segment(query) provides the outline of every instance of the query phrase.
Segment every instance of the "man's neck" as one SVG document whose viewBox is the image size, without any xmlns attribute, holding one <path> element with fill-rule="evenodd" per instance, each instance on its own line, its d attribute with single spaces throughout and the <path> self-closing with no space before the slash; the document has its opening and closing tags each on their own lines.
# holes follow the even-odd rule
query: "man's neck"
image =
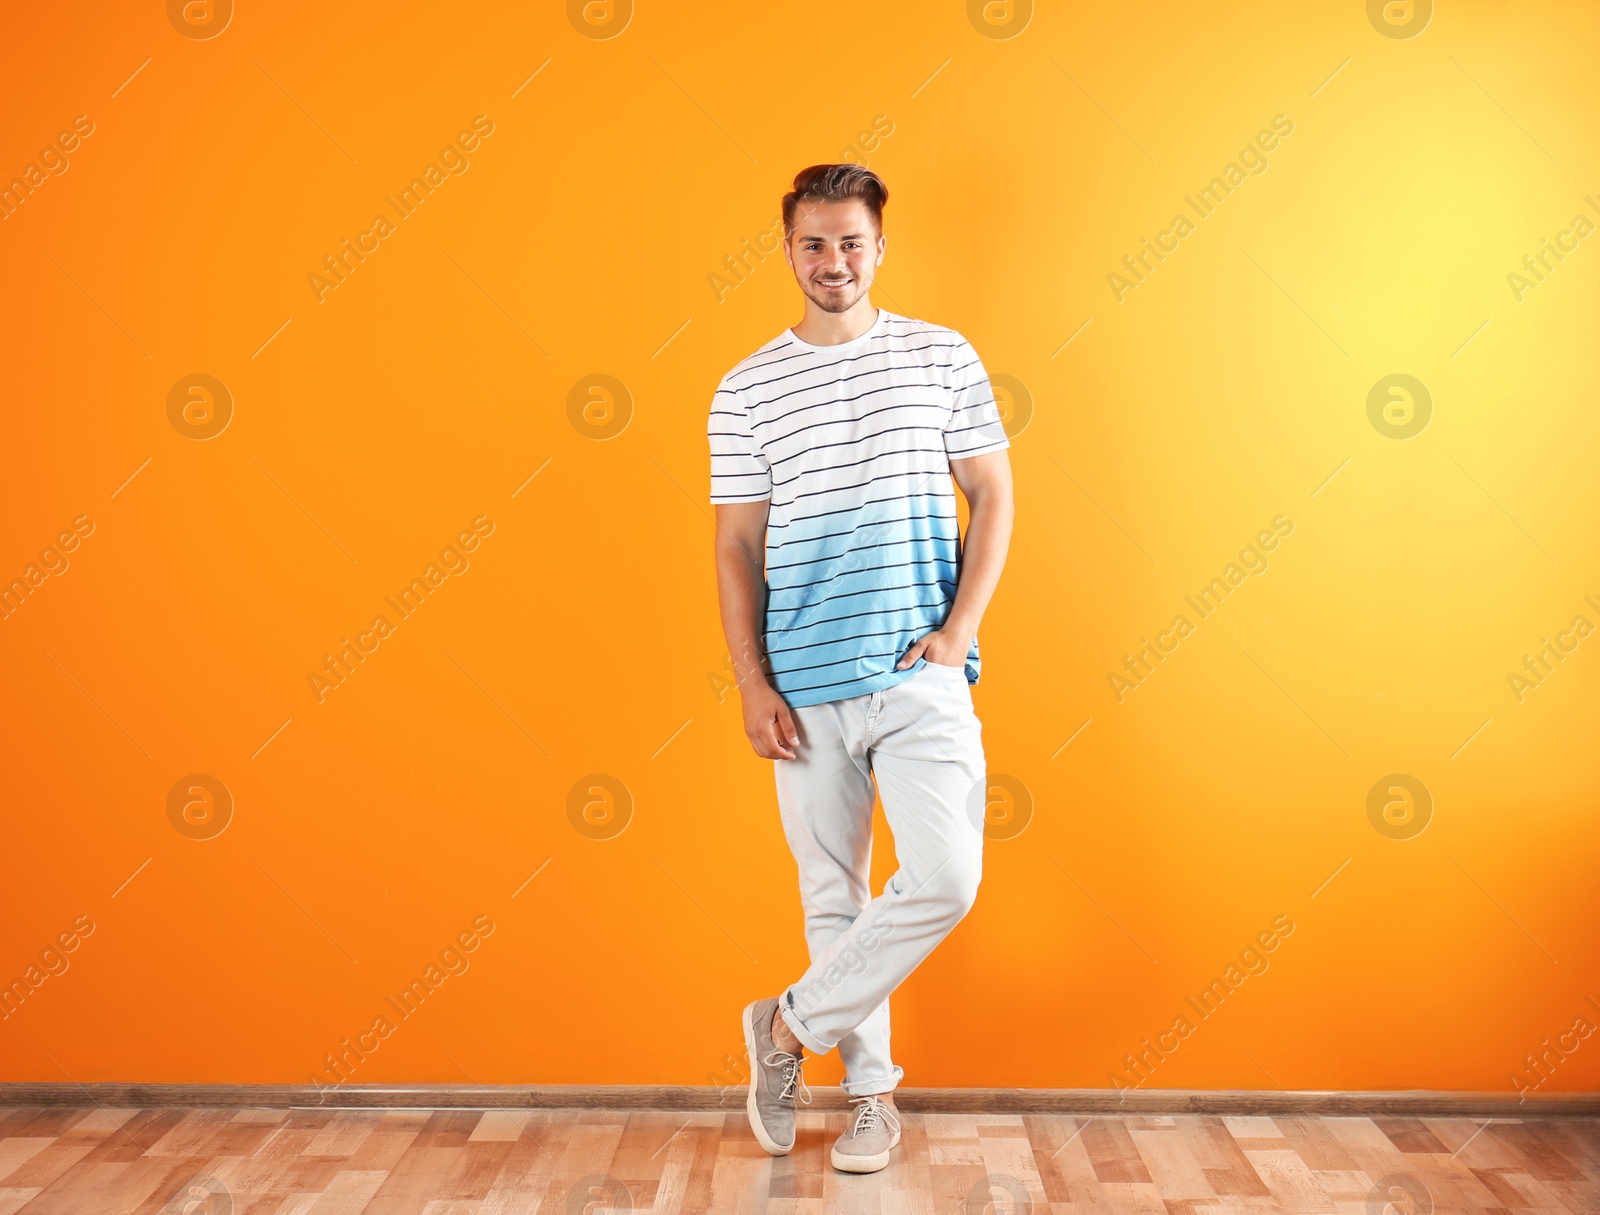
<svg viewBox="0 0 1600 1215">
<path fill-rule="evenodd" d="M 864 297 L 844 313 L 829 313 L 817 307 L 808 299 L 802 321 L 792 328 L 793 333 L 804 342 L 819 346 L 836 345 L 851 341 L 867 332 L 877 320 L 879 310 L 871 304 L 868 296 Z"/>
</svg>

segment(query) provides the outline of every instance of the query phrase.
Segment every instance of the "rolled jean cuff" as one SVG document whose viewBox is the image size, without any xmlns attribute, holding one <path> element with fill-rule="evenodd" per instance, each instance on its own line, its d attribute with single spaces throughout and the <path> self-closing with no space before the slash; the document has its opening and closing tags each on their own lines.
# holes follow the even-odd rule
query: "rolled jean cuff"
<svg viewBox="0 0 1600 1215">
<path fill-rule="evenodd" d="M 846 1080 L 841 1087 L 849 1097 L 860 1097 L 870 1095 L 885 1095 L 895 1090 L 903 1076 L 903 1069 L 896 1065 L 892 1076 L 862 1080 Z"/>
<path fill-rule="evenodd" d="M 806 1027 L 792 1007 L 791 990 L 786 990 L 779 1000 L 779 1011 L 783 1019 L 795 1036 L 807 1050 L 816 1055 L 826 1054 L 838 1044 L 825 1044 Z"/>
</svg>

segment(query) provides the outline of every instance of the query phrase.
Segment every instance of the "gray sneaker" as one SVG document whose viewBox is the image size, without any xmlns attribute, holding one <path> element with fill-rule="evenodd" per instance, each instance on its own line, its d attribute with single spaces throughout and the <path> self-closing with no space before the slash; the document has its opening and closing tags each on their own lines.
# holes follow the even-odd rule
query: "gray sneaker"
<svg viewBox="0 0 1600 1215">
<path fill-rule="evenodd" d="M 850 1173 L 871 1173 L 882 1169 L 888 1164 L 892 1149 L 900 1143 L 901 1124 L 895 1108 L 884 1102 L 878 1094 L 851 1099 L 858 1106 L 852 1125 L 836 1142 L 830 1155 L 833 1168 Z"/>
<path fill-rule="evenodd" d="M 743 1027 L 751 1074 L 747 1110 L 751 1127 L 761 1147 L 771 1155 L 786 1155 L 795 1144 L 795 1105 L 798 1092 L 801 1102 L 810 1104 L 811 1096 L 802 1076 L 802 1055 L 789 1053 L 776 1046 L 771 1033 L 771 1021 L 780 999 L 776 997 L 755 1001 L 743 1011 Z"/>
</svg>

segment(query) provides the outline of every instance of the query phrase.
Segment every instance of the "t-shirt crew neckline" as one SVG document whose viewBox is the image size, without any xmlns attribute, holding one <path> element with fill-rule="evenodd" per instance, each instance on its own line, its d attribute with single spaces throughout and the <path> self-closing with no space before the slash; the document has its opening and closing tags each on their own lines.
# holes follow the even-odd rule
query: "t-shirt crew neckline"
<svg viewBox="0 0 1600 1215">
<path fill-rule="evenodd" d="M 860 348 L 876 334 L 882 330 L 889 316 L 888 310 L 880 307 L 875 320 L 869 328 L 857 337 L 846 342 L 835 344 L 821 345 L 810 343 L 798 337 L 792 327 L 785 330 L 785 335 L 789 341 L 804 350 L 826 354 L 850 353 Z"/>
</svg>

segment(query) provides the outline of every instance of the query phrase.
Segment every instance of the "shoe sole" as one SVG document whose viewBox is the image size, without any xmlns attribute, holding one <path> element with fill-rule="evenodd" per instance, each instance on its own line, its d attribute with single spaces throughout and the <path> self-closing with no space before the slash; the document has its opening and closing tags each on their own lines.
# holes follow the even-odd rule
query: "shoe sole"
<svg viewBox="0 0 1600 1215">
<path fill-rule="evenodd" d="M 758 1142 L 764 1151 L 773 1156 L 787 1155 L 794 1146 L 781 1147 L 769 1135 L 763 1125 L 758 1112 L 757 1097 L 761 1066 L 757 1052 L 753 1014 L 754 1002 L 745 1008 L 742 1019 L 744 1035 L 751 1074 L 746 1106 L 749 1124 Z"/>
<path fill-rule="evenodd" d="M 892 1150 L 900 1143 L 900 1133 L 896 1131 L 891 1141 L 889 1149 L 873 1156 L 841 1154 L 837 1147 L 831 1151 L 831 1160 L 834 1168 L 841 1171 L 855 1173 L 868 1173 L 882 1170 L 889 1162 Z"/>
</svg>

